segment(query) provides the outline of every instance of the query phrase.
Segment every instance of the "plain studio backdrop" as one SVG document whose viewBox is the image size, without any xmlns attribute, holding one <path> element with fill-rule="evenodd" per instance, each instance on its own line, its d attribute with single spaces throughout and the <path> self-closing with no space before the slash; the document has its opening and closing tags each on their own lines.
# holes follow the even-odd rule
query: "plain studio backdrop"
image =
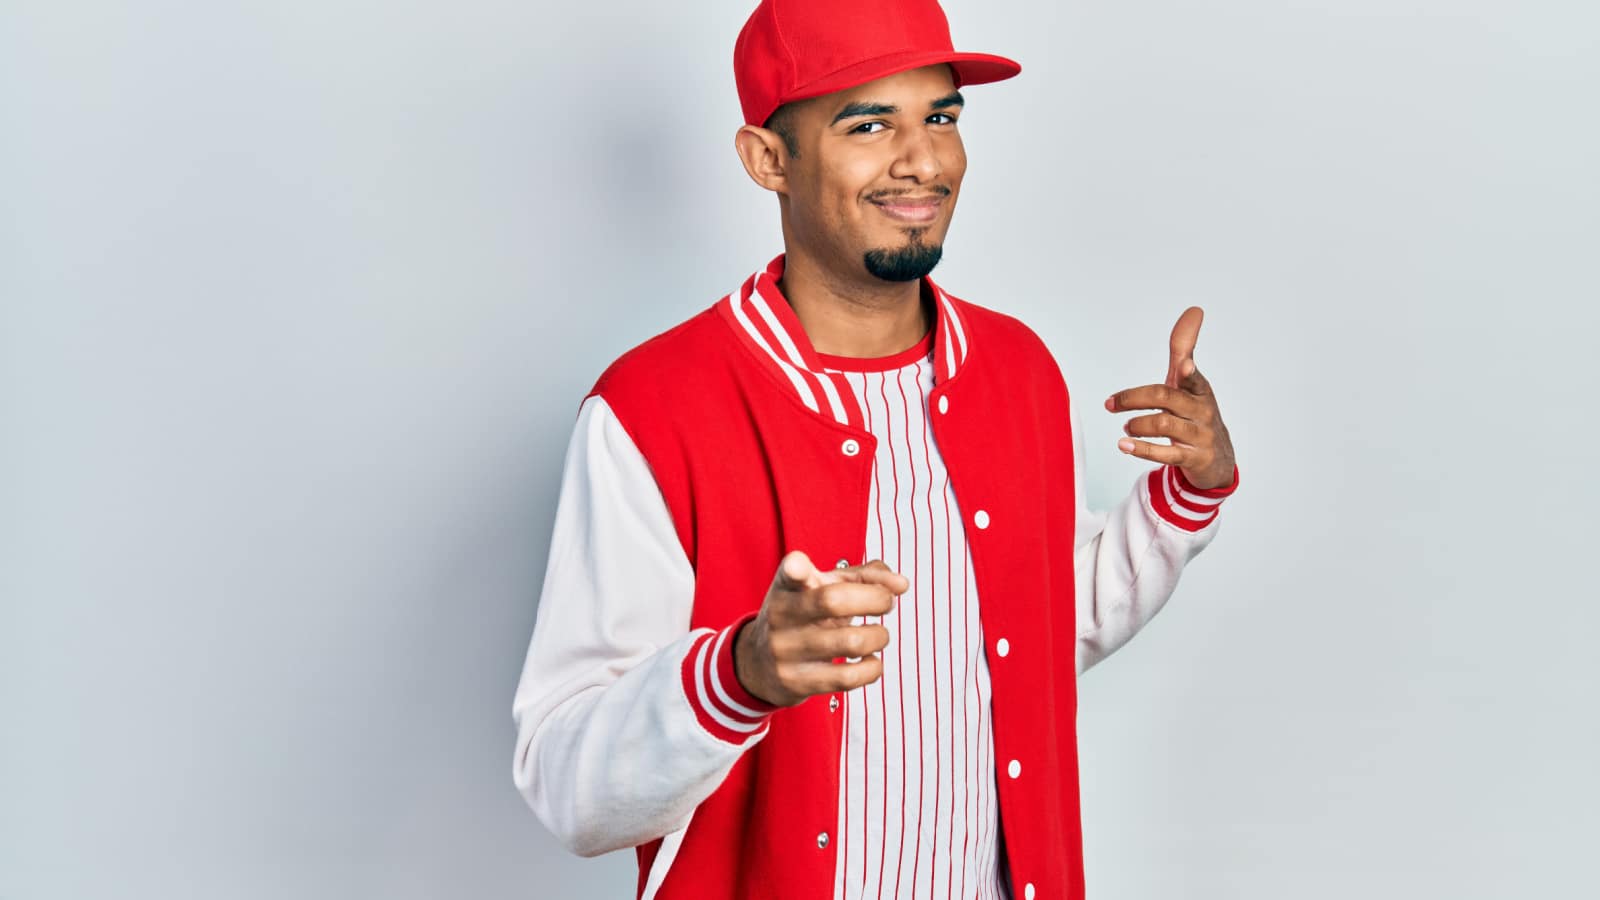
<svg viewBox="0 0 1600 900">
<path fill-rule="evenodd" d="M 581 396 L 617 354 L 708 306 L 781 249 L 776 201 L 751 183 L 736 160 L 732 43 L 753 2 L 57 2 L 6 0 L 0 13 L 0 899 L 632 897 L 632 851 L 583 860 L 561 850 L 513 788 L 511 700 L 535 617 L 565 446 Z M 1195 358 L 1216 389 L 1242 472 L 1214 543 L 1189 566 L 1167 610 L 1080 683 L 1086 874 L 1094 900 L 1571 897 L 1600 895 L 1590 858 L 1600 829 L 1599 603 L 1593 581 L 1600 222 L 1600 16 L 1592 3 L 1358 0 L 1084 3 L 949 0 L 955 45 L 1019 59 L 1019 78 L 965 90 L 968 173 L 937 278 L 955 294 L 1024 319 L 1052 346 L 1084 417 L 1090 504 L 1108 508 L 1150 464 L 1115 449 L 1123 421 L 1099 405 L 1111 391 L 1164 379 L 1169 329 L 1187 304 L 1206 309 Z"/>
</svg>

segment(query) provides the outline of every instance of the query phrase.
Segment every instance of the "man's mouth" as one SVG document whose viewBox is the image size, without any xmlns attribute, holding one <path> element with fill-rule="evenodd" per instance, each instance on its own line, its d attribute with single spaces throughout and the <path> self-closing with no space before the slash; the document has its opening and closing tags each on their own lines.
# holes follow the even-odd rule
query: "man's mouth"
<svg viewBox="0 0 1600 900">
<path fill-rule="evenodd" d="M 920 197 L 895 197 L 871 202 L 890 218 L 907 223 L 924 224 L 930 223 L 938 217 L 943 197 L 938 195 L 931 195 Z"/>
</svg>

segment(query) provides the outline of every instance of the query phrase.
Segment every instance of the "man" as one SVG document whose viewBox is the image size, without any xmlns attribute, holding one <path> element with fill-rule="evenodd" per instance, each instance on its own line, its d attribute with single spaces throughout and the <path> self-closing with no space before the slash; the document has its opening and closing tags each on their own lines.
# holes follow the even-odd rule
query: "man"
<svg viewBox="0 0 1600 900">
<path fill-rule="evenodd" d="M 637 847 L 640 898 L 1084 897 L 1075 717 L 1077 675 L 1125 643 L 1170 597 L 1183 566 L 1215 536 L 1220 503 L 1239 483 L 1233 450 L 1209 386 L 1192 359 L 1201 310 L 1187 309 L 1172 332 L 1166 383 L 1129 388 L 1106 400 L 1107 410 L 1159 410 L 1128 420 L 1125 451 L 1157 463 L 1108 516 L 1083 505 L 1083 457 L 1067 389 L 1049 349 L 1017 319 L 950 295 L 930 279 L 963 181 L 960 86 L 1011 77 L 1021 68 L 1003 57 L 953 52 L 944 15 L 933 0 L 763 0 L 738 37 L 734 65 L 745 118 L 734 145 L 750 178 L 777 196 L 786 250 L 709 308 L 612 362 L 581 405 L 568 454 L 538 617 L 513 709 L 518 731 L 513 779 L 534 810 L 571 850 L 586 855 Z"/>
</svg>

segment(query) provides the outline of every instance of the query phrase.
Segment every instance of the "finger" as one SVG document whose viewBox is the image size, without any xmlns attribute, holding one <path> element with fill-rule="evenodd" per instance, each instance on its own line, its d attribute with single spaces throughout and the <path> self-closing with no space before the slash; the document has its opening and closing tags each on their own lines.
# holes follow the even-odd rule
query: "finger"
<svg viewBox="0 0 1600 900">
<path fill-rule="evenodd" d="M 852 582 L 838 582 L 803 592 L 797 604 L 798 618 L 805 621 L 836 619 L 850 620 L 857 616 L 882 616 L 893 610 L 896 597 L 886 586 L 874 583 Z"/>
<path fill-rule="evenodd" d="M 788 669 L 786 681 L 796 692 L 810 696 L 818 694 L 852 690 L 875 682 L 883 675 L 883 663 L 879 656 L 869 655 L 856 662 L 838 662 L 818 661 L 795 663 Z"/>
<path fill-rule="evenodd" d="M 890 633 L 884 625 L 874 623 L 834 628 L 808 627 L 786 630 L 772 636 L 771 645 L 775 658 L 789 662 L 861 658 L 882 651 L 890 643 Z"/>
<path fill-rule="evenodd" d="M 1124 433 L 1131 437 L 1166 437 L 1174 443 L 1190 447 L 1198 446 L 1206 441 L 1205 430 L 1196 422 L 1164 412 L 1135 417 L 1124 423 Z"/>
<path fill-rule="evenodd" d="M 1112 412 L 1149 409 L 1163 409 L 1185 418 L 1199 421 L 1204 419 L 1208 404 L 1182 388 L 1165 385 L 1146 385 L 1115 392 L 1107 400 L 1106 408 Z"/>
<path fill-rule="evenodd" d="M 1166 464 L 1177 465 L 1184 465 L 1196 451 L 1186 447 L 1156 444 L 1130 438 L 1121 438 L 1118 442 L 1119 449 L 1130 455 Z"/>
<path fill-rule="evenodd" d="M 819 586 L 823 583 L 820 574 L 810 559 L 803 551 L 793 550 L 786 554 L 780 561 L 774 581 L 774 586 L 777 590 L 799 592 Z"/>
<path fill-rule="evenodd" d="M 1183 361 L 1192 358 L 1203 318 L 1203 308 L 1196 306 L 1189 306 L 1180 316 L 1174 326 L 1169 339 L 1169 367 L 1166 382 L 1169 387 L 1177 387 L 1181 378 L 1180 367 Z"/>
<path fill-rule="evenodd" d="M 909 579 L 894 570 L 881 560 L 874 560 L 862 565 L 834 570 L 833 574 L 846 581 L 881 584 L 896 594 L 902 594 L 910 588 Z"/>
</svg>

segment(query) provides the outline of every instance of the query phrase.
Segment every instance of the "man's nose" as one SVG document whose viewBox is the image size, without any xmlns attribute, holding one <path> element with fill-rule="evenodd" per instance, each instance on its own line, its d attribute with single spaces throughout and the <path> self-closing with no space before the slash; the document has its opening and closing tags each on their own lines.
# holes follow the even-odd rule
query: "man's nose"
<svg viewBox="0 0 1600 900">
<path fill-rule="evenodd" d="M 924 127 L 900 131 L 898 137 L 898 154 L 889 174 L 895 177 L 912 177 L 924 182 L 937 177 L 942 173 L 942 165 L 936 153 L 932 137 Z"/>
</svg>

